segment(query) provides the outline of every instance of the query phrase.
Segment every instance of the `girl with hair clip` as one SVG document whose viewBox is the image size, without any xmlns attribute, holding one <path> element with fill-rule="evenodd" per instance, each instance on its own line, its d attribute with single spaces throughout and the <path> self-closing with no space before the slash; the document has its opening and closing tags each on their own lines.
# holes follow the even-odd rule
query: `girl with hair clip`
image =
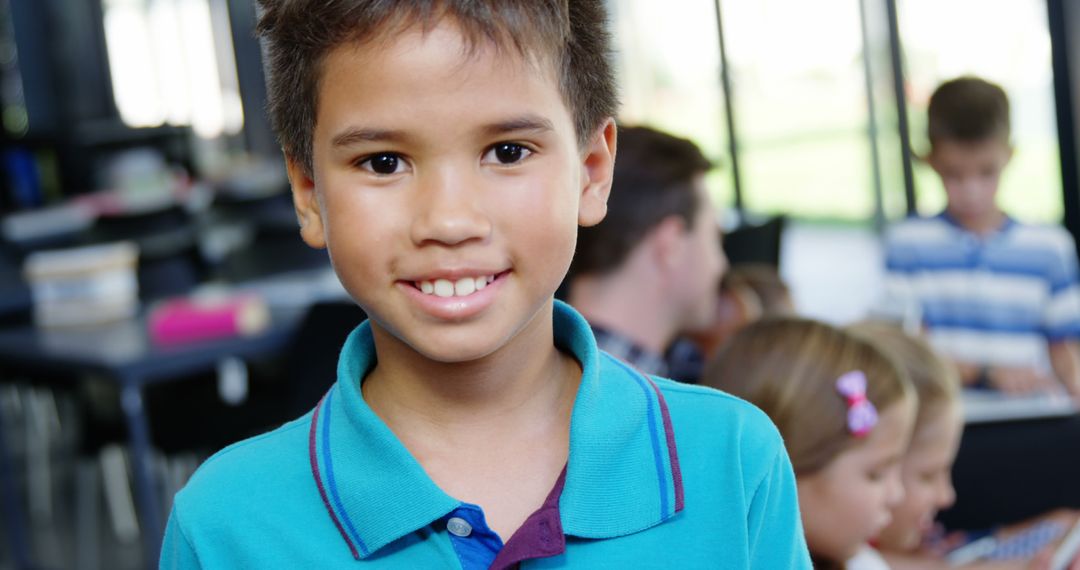
<svg viewBox="0 0 1080 570">
<path fill-rule="evenodd" d="M 951 470 L 958 450 L 963 424 L 960 396 L 960 380 L 955 367 L 942 358 L 922 339 L 908 334 L 899 327 L 888 323 L 868 322 L 849 327 L 849 331 L 872 342 L 889 355 L 905 370 L 917 395 L 918 405 L 912 438 L 901 464 L 901 476 L 905 490 L 904 499 L 893 508 L 891 523 L 878 535 L 875 544 L 893 570 L 930 570 L 957 567 L 954 561 L 947 560 L 942 553 L 926 546 L 938 511 L 950 507 L 956 499 L 951 480 Z M 1000 547 L 1030 530 L 1044 535 L 1051 526 L 1056 532 L 1054 538 L 1060 537 L 1076 517 L 1075 513 L 1062 509 L 1033 521 L 1000 531 L 995 538 Z M 1051 545 L 1029 560 L 1023 559 L 971 562 L 960 566 L 966 569 L 1048 569 L 1055 549 Z M 1072 561 L 1071 569 L 1080 570 L 1080 559 Z M 998 548 L 1004 557 L 1009 548 Z"/>
<path fill-rule="evenodd" d="M 846 568 L 848 561 L 858 554 L 872 557 L 876 554 L 865 545 L 890 523 L 892 509 L 904 498 L 899 466 L 910 437 L 916 406 L 915 396 L 904 371 L 874 345 L 847 332 L 819 322 L 788 317 L 758 321 L 739 332 L 706 369 L 702 382 L 750 401 L 768 414 L 780 431 L 794 466 L 803 528 L 816 569 Z M 887 568 L 879 558 L 879 567 Z"/>
</svg>

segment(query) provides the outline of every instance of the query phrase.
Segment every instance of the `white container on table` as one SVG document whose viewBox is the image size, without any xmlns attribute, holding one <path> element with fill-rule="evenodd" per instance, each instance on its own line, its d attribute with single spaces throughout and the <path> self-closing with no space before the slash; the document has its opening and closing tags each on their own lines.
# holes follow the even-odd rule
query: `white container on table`
<svg viewBox="0 0 1080 570">
<path fill-rule="evenodd" d="M 35 252 L 28 256 L 24 264 L 24 273 L 30 286 L 34 305 L 33 311 L 35 324 L 40 327 L 54 328 L 93 325 L 131 318 L 138 312 L 137 247 L 131 242 L 113 243 L 66 249 Z"/>
</svg>

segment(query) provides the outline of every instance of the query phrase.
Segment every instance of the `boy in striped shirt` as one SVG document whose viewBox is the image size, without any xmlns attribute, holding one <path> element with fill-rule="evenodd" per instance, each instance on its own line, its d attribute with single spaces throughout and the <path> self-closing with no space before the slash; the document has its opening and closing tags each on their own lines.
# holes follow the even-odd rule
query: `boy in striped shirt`
<svg viewBox="0 0 1080 570">
<path fill-rule="evenodd" d="M 928 134 L 932 148 L 926 160 L 942 179 L 947 198 L 947 210 L 933 217 L 908 219 L 891 228 L 886 239 L 886 296 L 918 313 L 932 343 L 957 363 L 966 386 L 983 386 L 1011 393 L 1061 390 L 1080 396 L 1080 370 L 1077 339 L 1080 334 L 1080 297 L 1075 242 L 1062 227 L 1023 224 L 1005 214 L 995 202 L 1001 174 L 1011 158 L 1009 101 L 1001 87 L 978 78 L 964 77 L 943 83 L 932 95 L 928 111 Z"/>
</svg>

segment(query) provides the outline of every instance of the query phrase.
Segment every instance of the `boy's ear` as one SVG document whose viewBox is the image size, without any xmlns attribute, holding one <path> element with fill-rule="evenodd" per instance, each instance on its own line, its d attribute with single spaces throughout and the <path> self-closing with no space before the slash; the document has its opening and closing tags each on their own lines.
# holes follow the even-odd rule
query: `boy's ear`
<svg viewBox="0 0 1080 570">
<path fill-rule="evenodd" d="M 607 210 L 607 202 L 611 189 L 617 142 L 617 129 L 614 119 L 610 117 L 593 133 L 583 151 L 583 166 L 581 172 L 581 194 L 579 202 L 578 222 L 580 226 L 585 227 L 596 225 L 605 217 Z"/>
<path fill-rule="evenodd" d="M 286 157 L 286 166 L 295 209 L 300 227 L 300 233 L 303 240 L 311 247 L 320 249 L 326 247 L 326 243 L 321 214 L 321 207 L 315 189 L 315 184 L 312 176 L 308 174 L 305 168 L 292 157 Z"/>
</svg>

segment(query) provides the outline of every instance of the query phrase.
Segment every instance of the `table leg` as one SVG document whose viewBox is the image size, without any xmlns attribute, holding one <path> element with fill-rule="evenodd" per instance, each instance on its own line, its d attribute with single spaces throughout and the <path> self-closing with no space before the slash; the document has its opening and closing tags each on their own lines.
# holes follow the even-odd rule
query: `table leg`
<svg viewBox="0 0 1080 570">
<path fill-rule="evenodd" d="M 26 519 L 22 511 L 11 464 L 11 457 L 4 431 L 4 418 L 0 408 L 0 496 L 3 502 L 6 528 L 12 550 L 16 568 L 31 568 L 29 548 L 27 541 L 26 529 L 24 525 Z"/>
<path fill-rule="evenodd" d="M 160 513 L 160 493 L 157 489 L 153 475 L 148 423 L 145 414 L 141 389 L 137 381 L 127 379 L 123 384 L 121 395 L 122 405 L 127 423 L 132 456 L 132 464 L 136 489 L 138 509 L 141 521 L 143 546 L 148 568 L 157 568 L 161 542 L 163 538 L 163 519 Z"/>
</svg>

